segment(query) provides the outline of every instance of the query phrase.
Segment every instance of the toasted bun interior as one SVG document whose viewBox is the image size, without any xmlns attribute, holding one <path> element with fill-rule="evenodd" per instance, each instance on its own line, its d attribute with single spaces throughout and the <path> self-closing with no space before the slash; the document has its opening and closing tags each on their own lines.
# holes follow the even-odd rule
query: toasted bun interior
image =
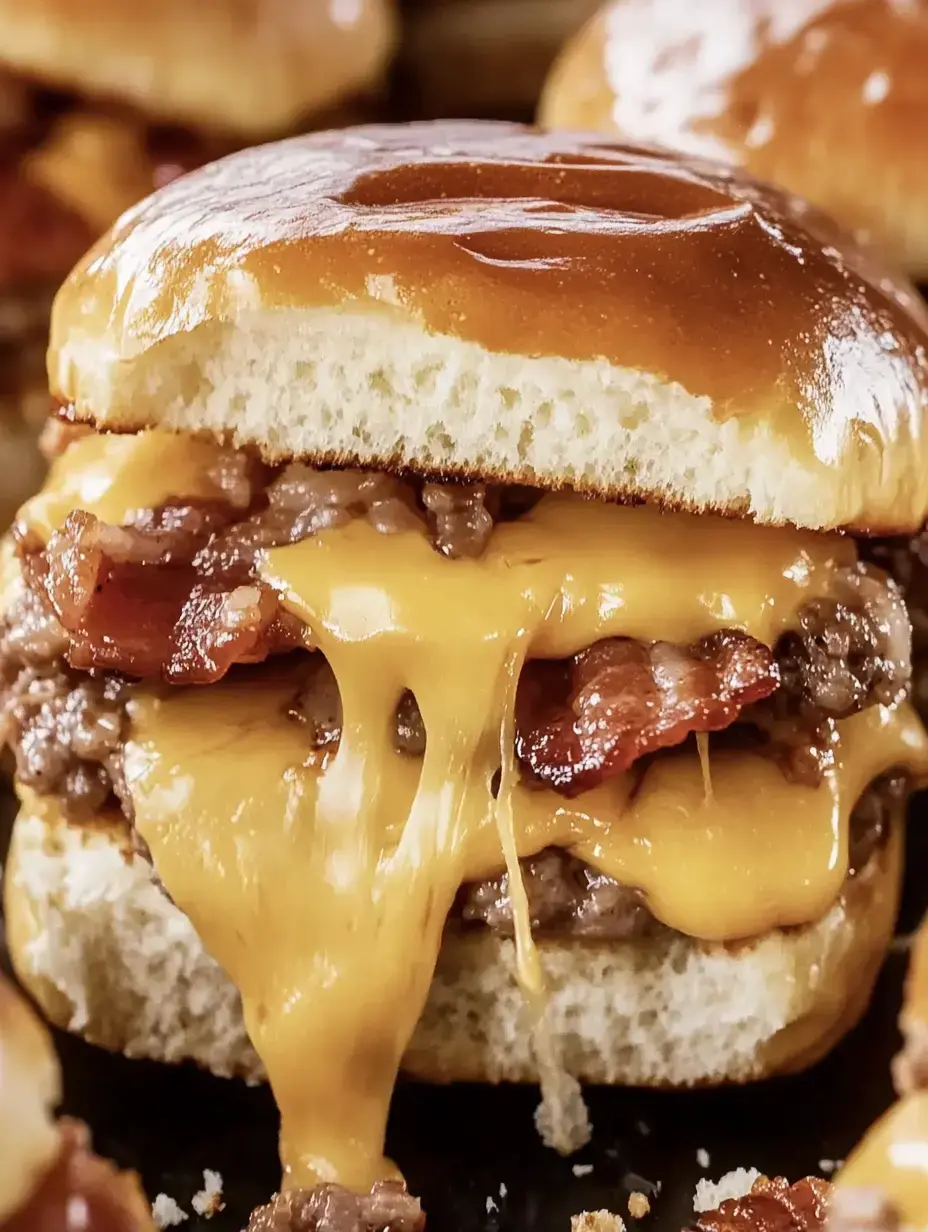
<svg viewBox="0 0 928 1232">
<path fill-rule="evenodd" d="M 395 39 L 395 20 L 391 0 L 362 0 L 339 8 L 322 0 L 239 0 L 235 3 L 192 3 L 188 0 L 80 0 L 0 0 L 0 27 L 4 31 L 0 61 L 9 68 L 55 87 L 133 104 L 156 119 L 255 139 L 291 129 L 298 121 L 353 94 L 379 84 Z"/>
<path fill-rule="evenodd" d="M 928 52 L 928 12 L 924 5 L 872 0 L 849 4 L 841 0 L 804 0 L 784 5 L 781 0 L 711 0 L 682 6 L 674 0 L 614 0 L 568 43 L 547 82 L 538 112 L 541 123 L 557 127 L 581 127 L 656 142 L 694 154 L 720 158 L 804 196 L 880 246 L 889 260 L 918 280 L 928 277 L 928 170 L 914 135 L 928 122 L 928 96 L 924 68 Z"/>
<path fill-rule="evenodd" d="M 897 832 L 819 922 L 736 945 L 705 945 L 671 932 L 648 940 L 601 943 L 543 940 L 540 949 L 551 992 L 548 1016 L 568 1070 L 583 1081 L 667 1087 L 744 1081 L 805 1067 L 822 1055 L 863 1013 L 895 921 L 900 875 L 900 840 Z M 18 975 L 54 1023 L 115 1051 L 174 1062 L 189 1058 L 218 1074 L 262 1079 L 261 1065 L 245 1033 L 238 996 L 219 966 L 205 952 L 191 924 L 154 883 L 149 864 L 129 851 L 122 826 L 105 822 L 81 829 L 65 825 L 49 802 L 29 800 L 17 820 L 5 887 L 9 948 Z M 407 1072 L 429 1080 L 534 1081 L 537 1076 L 511 942 L 489 933 L 447 934 L 429 999 L 404 1061 Z"/>
<path fill-rule="evenodd" d="M 815 528 L 899 531 L 921 525 L 928 503 L 928 318 L 917 297 L 794 200 L 703 163 L 570 134 L 546 134 L 505 124 L 441 123 L 326 132 L 242 153 L 167 186 L 123 218 L 72 273 L 55 302 L 49 356 L 50 385 L 74 417 L 119 432 L 151 426 L 221 435 L 277 461 L 295 457 L 339 464 L 390 466 L 586 490 L 603 496 L 644 497 L 699 511 L 712 509 Z"/>
</svg>

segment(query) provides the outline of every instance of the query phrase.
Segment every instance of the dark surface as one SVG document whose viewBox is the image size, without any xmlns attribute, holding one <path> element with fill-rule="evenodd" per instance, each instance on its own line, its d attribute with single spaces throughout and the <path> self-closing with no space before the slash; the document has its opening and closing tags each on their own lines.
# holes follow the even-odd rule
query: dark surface
<svg viewBox="0 0 928 1232">
<path fill-rule="evenodd" d="M 537 1097 L 534 1091 L 508 1088 L 401 1086 L 394 1101 L 387 1146 L 428 1211 L 430 1232 L 568 1232 L 571 1213 L 604 1207 L 623 1212 L 631 1188 L 652 1194 L 652 1214 L 641 1223 L 642 1232 L 676 1232 L 691 1219 L 694 1184 L 742 1165 L 793 1178 L 821 1171 L 819 1161 L 841 1159 L 891 1099 L 888 1063 L 899 1042 L 895 1025 L 906 958 L 898 948 L 889 958 L 866 1020 L 828 1059 L 809 1074 L 741 1090 L 679 1094 L 596 1089 L 587 1093 L 594 1127 L 593 1144 L 569 1162 L 542 1148 L 531 1123 Z M 223 1173 L 227 1210 L 208 1221 L 191 1216 L 183 1231 L 233 1232 L 243 1227 L 252 1207 L 265 1200 L 277 1182 L 275 1109 L 268 1091 L 212 1078 L 187 1067 L 174 1069 L 111 1056 L 64 1035 L 57 1036 L 65 1074 L 65 1111 L 90 1122 L 99 1151 L 140 1172 L 151 1197 L 163 1190 L 190 1212 L 190 1197 L 201 1186 L 204 1167 Z M 918 870 L 928 868 L 928 810 L 917 810 L 910 827 L 910 873 L 899 929 L 907 933 L 917 922 L 928 901 Z M 573 1164 L 593 1164 L 592 1173 L 575 1178 Z M 711 1155 L 705 1171 L 696 1159 L 700 1147 Z"/>
</svg>

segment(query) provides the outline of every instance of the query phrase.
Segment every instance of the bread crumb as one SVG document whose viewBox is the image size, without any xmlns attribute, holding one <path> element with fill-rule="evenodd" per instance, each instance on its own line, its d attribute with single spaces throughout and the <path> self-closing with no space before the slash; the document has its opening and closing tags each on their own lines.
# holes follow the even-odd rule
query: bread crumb
<svg viewBox="0 0 928 1232">
<path fill-rule="evenodd" d="M 819 1159 L 818 1164 L 819 1170 L 824 1173 L 833 1173 L 843 1166 L 845 1160 L 823 1159 Z"/>
<path fill-rule="evenodd" d="M 498 1211 L 498 1207 L 492 1196 L 487 1196 L 485 1203 L 485 1207 L 487 1215 Z"/>
<path fill-rule="evenodd" d="M 646 1122 L 639 1120 L 635 1122 L 635 1127 L 638 1133 L 642 1136 L 648 1136 L 650 1133 L 650 1127 Z"/>
<path fill-rule="evenodd" d="M 696 1153 L 696 1158 L 699 1166 L 704 1169 L 708 1168 L 710 1164 L 710 1156 L 707 1150 L 703 1148 L 699 1148 Z"/>
<path fill-rule="evenodd" d="M 571 1232 L 625 1232 L 625 1223 L 618 1214 L 604 1210 L 591 1212 L 582 1212 L 571 1217 Z"/>
<path fill-rule="evenodd" d="M 650 1211 L 650 1202 L 647 1196 L 643 1193 L 639 1191 L 635 1191 L 630 1194 L 628 1201 L 628 1210 L 631 1217 L 637 1220 L 645 1217 Z"/>
<path fill-rule="evenodd" d="M 591 1164 L 578 1164 L 573 1164 L 572 1169 L 573 1175 L 578 1178 L 581 1178 L 591 1174 L 595 1167 Z"/>
<path fill-rule="evenodd" d="M 695 1211 L 700 1213 L 716 1209 L 724 1200 L 741 1197 L 748 1193 L 754 1183 L 762 1174 L 755 1168 L 739 1168 L 724 1174 L 717 1183 L 702 1179 L 697 1182 L 693 1205 Z"/>
<path fill-rule="evenodd" d="M 163 1230 L 180 1224 L 189 1218 L 188 1214 L 182 1210 L 174 1199 L 163 1193 L 158 1193 L 152 1205 L 152 1217 L 157 1228 Z"/>
<path fill-rule="evenodd" d="M 505 1183 L 501 1182 L 499 1188 L 499 1194 L 500 1198 L 505 1199 L 507 1195 L 508 1191 L 507 1187 Z"/>
<path fill-rule="evenodd" d="M 192 1197 L 192 1206 L 195 1213 L 208 1219 L 224 1209 L 226 1205 L 222 1202 L 223 1180 L 221 1174 L 213 1170 L 205 1169 L 203 1173 L 204 1188 Z"/>
</svg>

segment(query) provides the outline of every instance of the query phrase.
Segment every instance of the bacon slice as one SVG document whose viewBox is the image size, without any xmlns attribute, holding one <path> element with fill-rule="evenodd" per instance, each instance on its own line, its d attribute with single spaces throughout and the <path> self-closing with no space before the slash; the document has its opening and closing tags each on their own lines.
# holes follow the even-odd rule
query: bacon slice
<svg viewBox="0 0 928 1232">
<path fill-rule="evenodd" d="M 525 668 L 517 696 L 517 756 L 531 776 L 572 797 L 625 770 L 643 755 L 681 743 L 692 732 L 717 731 L 730 725 L 744 708 L 772 694 L 779 685 L 779 671 L 770 649 L 741 631 L 723 630 L 688 646 L 623 638 L 605 639 L 565 663 L 532 662 Z"/>
<path fill-rule="evenodd" d="M 722 1201 L 718 1209 L 701 1213 L 695 1226 L 698 1232 L 822 1232 L 833 1187 L 830 1182 L 810 1176 L 791 1184 L 782 1177 L 773 1178 L 759 1177 L 745 1196 Z"/>
</svg>

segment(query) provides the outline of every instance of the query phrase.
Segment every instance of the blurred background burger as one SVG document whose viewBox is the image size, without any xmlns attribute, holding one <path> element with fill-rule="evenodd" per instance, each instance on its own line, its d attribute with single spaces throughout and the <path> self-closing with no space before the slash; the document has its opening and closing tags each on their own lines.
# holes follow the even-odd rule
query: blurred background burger
<svg viewBox="0 0 928 1232">
<path fill-rule="evenodd" d="M 56 287 L 80 255 L 127 208 L 165 182 L 224 153 L 301 128 L 330 126 L 366 113 L 381 89 L 394 41 L 394 21 L 388 0 L 355 0 L 342 6 L 317 0 L 220 0 L 216 2 L 92 0 L 79 4 L 55 0 L 0 0 L 0 166 L 0 516 L 4 521 L 41 479 L 42 463 L 34 438 L 48 411 L 44 362 L 48 313 Z"/>
</svg>

